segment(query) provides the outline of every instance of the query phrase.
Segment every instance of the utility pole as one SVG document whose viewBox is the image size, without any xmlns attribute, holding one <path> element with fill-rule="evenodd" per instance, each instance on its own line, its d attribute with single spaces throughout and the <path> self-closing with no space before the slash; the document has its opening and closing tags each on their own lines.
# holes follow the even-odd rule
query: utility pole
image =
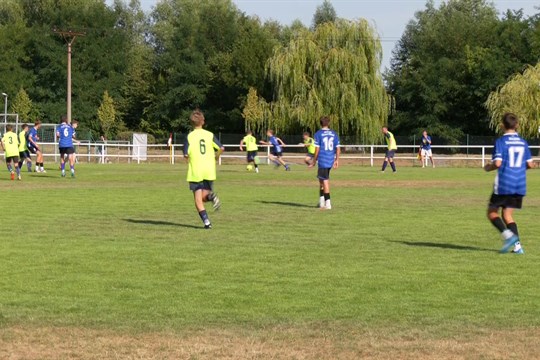
<svg viewBox="0 0 540 360">
<path fill-rule="evenodd" d="M 83 32 L 75 32 L 70 30 L 66 31 L 63 30 L 53 29 L 53 32 L 62 36 L 66 42 L 68 46 L 68 52 L 67 75 L 67 115 L 68 123 L 71 123 L 72 118 L 71 105 L 72 86 L 71 83 L 71 63 L 72 45 L 78 36 L 84 36 L 87 34 Z"/>
</svg>

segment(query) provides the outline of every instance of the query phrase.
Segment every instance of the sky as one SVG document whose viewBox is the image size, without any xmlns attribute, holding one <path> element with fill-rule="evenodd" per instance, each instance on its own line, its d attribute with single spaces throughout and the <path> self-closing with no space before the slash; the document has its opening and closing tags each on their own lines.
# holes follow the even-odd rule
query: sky
<svg viewBox="0 0 540 360">
<path fill-rule="evenodd" d="M 389 66 L 393 50 L 397 41 L 401 36 L 408 22 L 414 18 L 415 12 L 425 8 L 426 0 L 330 0 L 334 7 L 339 17 L 350 19 L 366 18 L 372 22 L 380 35 L 383 47 L 383 69 Z M 316 7 L 321 4 L 324 0 L 233 0 L 240 10 L 249 15 L 256 15 L 263 21 L 272 19 L 284 24 L 289 24 L 296 19 L 300 19 L 305 25 L 310 25 Z M 498 10 L 503 12 L 507 9 L 524 9 L 526 15 L 532 15 L 540 11 L 534 8 L 540 5 L 540 0 L 501 0 L 494 2 Z M 156 0 L 140 0 L 143 8 L 148 11 L 159 1 Z M 437 0 L 434 2 L 438 5 L 443 1 Z"/>
</svg>

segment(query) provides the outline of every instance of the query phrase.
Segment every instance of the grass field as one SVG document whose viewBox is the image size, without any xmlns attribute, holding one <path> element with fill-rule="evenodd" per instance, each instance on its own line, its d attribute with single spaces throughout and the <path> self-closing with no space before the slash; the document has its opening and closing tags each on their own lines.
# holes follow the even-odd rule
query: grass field
<svg viewBox="0 0 540 360">
<path fill-rule="evenodd" d="M 540 358 L 540 247 L 537 218 L 540 208 L 540 171 L 529 172 L 529 195 L 517 216 L 526 256 L 497 254 L 501 241 L 484 216 L 493 176 L 478 169 L 399 169 L 398 174 L 381 174 L 378 169 L 348 166 L 333 172 L 332 211 L 322 212 L 314 207 L 319 196 L 314 171 L 296 165 L 290 173 L 263 167 L 261 174 L 247 173 L 244 166 L 222 166 L 216 188 L 223 202 L 222 211 L 210 214 L 215 229 L 203 230 L 185 180 L 185 165 L 80 165 L 76 180 L 62 179 L 54 169 L 43 175 L 23 173 L 23 182 L 10 182 L 6 171 L 0 180 L 3 229 L 0 238 L 0 358 L 25 359 L 60 358 L 156 358 L 450 358 Z"/>
</svg>

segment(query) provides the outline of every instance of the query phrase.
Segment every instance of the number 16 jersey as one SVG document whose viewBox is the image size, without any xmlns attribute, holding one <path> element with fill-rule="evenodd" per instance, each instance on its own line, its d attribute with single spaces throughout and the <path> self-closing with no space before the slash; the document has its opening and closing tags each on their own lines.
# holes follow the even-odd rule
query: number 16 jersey
<svg viewBox="0 0 540 360">
<path fill-rule="evenodd" d="M 498 170 L 494 185 L 494 194 L 499 195 L 517 195 L 526 196 L 526 177 L 527 163 L 532 161 L 531 153 L 527 142 L 516 133 L 509 133 L 496 140 L 492 157 L 493 161 L 502 161 L 501 167 Z"/>
<path fill-rule="evenodd" d="M 196 129 L 189 133 L 184 144 L 183 154 L 189 158 L 189 163 L 187 175 L 187 181 L 190 182 L 215 181 L 216 177 L 216 165 L 215 152 L 221 148 L 221 144 L 215 137 L 213 133 L 203 129 Z"/>
<path fill-rule="evenodd" d="M 319 147 L 318 164 L 318 168 L 332 168 L 334 164 L 337 149 L 340 145 L 339 137 L 338 137 L 337 133 L 332 130 L 328 129 L 321 129 L 316 133 L 314 137 L 315 143 L 315 147 Z"/>
</svg>

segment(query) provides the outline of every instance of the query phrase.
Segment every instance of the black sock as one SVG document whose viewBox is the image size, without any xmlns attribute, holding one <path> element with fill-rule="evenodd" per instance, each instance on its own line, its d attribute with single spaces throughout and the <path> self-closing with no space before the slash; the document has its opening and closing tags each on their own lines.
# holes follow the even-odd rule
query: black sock
<svg viewBox="0 0 540 360">
<path fill-rule="evenodd" d="M 323 197 L 324 196 L 324 192 L 323 189 L 320 189 L 320 197 Z"/>
<path fill-rule="evenodd" d="M 330 193 L 324 193 L 324 196 L 323 194 L 325 201 L 330 200 Z"/>
<path fill-rule="evenodd" d="M 507 230 L 507 228 L 503 221 L 500 217 L 497 217 L 497 218 L 490 220 L 493 225 L 502 233 L 503 231 Z"/>
<path fill-rule="evenodd" d="M 208 217 L 206 210 L 203 210 L 199 212 L 199 215 L 201 219 L 203 222 L 203 223 L 207 220 L 209 220 Z"/>
<path fill-rule="evenodd" d="M 393 162 L 390 163 L 391 166 L 393 171 L 395 172 L 396 170 L 395 163 Z"/>
<path fill-rule="evenodd" d="M 257 163 L 256 165 L 255 163 L 254 166 L 257 170 L 258 166 Z"/>
<path fill-rule="evenodd" d="M 18 163 L 19 168 L 22 168 L 23 163 L 24 162 L 20 161 Z"/>
<path fill-rule="evenodd" d="M 382 171 L 386 171 L 385 170 L 388 164 L 388 162 L 386 161 L 383 162 Z"/>
<path fill-rule="evenodd" d="M 515 235 L 519 236 L 518 232 L 518 228 L 516 223 L 515 222 L 511 222 L 513 223 L 510 223 L 506 225 L 508 229 L 512 231 Z"/>
<path fill-rule="evenodd" d="M 215 198 L 215 193 L 212 192 L 207 195 L 207 200 L 205 201 L 209 202 L 214 200 L 213 199 Z"/>
</svg>

